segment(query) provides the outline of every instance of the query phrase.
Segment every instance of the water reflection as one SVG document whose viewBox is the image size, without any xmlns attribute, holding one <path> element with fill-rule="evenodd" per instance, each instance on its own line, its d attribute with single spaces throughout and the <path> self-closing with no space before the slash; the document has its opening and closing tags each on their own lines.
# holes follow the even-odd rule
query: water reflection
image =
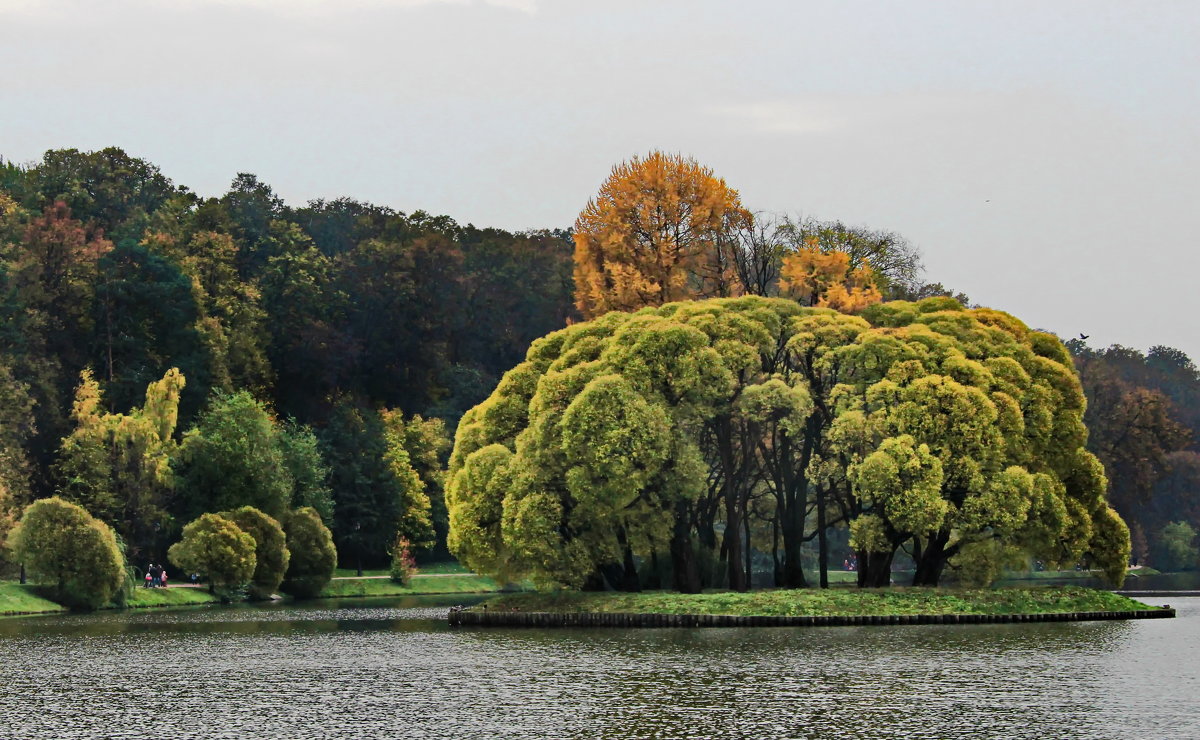
<svg viewBox="0 0 1200 740">
<path fill-rule="evenodd" d="M 1100 623 L 732 630 L 451 630 L 444 623 L 445 606 L 462 598 L 332 603 L 303 606 L 124 613 L 0 621 L 0 736 L 215 737 L 742 737 L 1200 737 L 1193 697 L 1199 684 L 1200 599 L 1172 599 L 1180 619 Z M 147 708 L 150 702 L 168 708 L 159 715 Z"/>
</svg>

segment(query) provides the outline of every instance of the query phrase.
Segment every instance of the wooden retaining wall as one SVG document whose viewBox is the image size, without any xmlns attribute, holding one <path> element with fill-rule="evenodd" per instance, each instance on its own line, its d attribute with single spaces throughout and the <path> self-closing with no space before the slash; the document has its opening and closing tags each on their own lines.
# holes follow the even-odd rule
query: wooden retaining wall
<svg viewBox="0 0 1200 740">
<path fill-rule="evenodd" d="M 450 626 L 558 628 L 562 627 L 687 628 L 722 627 L 806 627 L 831 626 L 985 624 L 1175 618 L 1175 608 L 1164 607 L 1159 609 L 1131 611 L 1105 611 L 1034 614 L 1001 614 L 846 616 L 766 616 L 688 615 L 634 613 L 559 613 L 482 610 L 454 610 L 449 613 Z"/>
</svg>

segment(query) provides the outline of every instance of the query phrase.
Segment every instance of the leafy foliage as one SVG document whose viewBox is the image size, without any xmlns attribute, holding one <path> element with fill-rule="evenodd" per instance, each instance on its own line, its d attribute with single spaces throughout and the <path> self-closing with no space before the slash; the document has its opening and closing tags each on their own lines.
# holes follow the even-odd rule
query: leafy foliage
<svg viewBox="0 0 1200 740">
<path fill-rule="evenodd" d="M 282 586 L 284 591 L 299 598 L 315 598 L 331 579 L 337 564 L 337 554 L 330 531 L 323 523 L 318 512 L 309 506 L 285 513 L 281 521 L 286 537 L 286 545 L 291 556 Z"/>
<path fill-rule="evenodd" d="M 181 487 L 186 504 L 194 515 L 202 512 L 252 506 L 272 516 L 282 515 L 292 500 L 293 482 L 280 447 L 278 426 L 264 406 L 244 390 L 231 395 L 217 395 L 198 421 L 197 426 L 186 435 L 180 449 L 183 466 L 181 472 Z"/>
<path fill-rule="evenodd" d="M 255 540 L 255 566 L 249 589 L 250 598 L 265 599 L 272 597 L 280 585 L 288 568 L 290 553 L 286 544 L 285 533 L 277 520 L 252 506 L 242 506 L 235 510 L 220 513 L 221 516 L 233 523 Z"/>
<path fill-rule="evenodd" d="M 103 410 L 100 386 L 88 370 L 81 373 L 72 415 L 76 427 L 63 441 L 54 471 L 63 497 L 76 503 L 115 528 L 125 542 L 130 543 L 130 556 L 136 558 L 157 547 L 173 520 L 169 508 L 176 483 L 170 461 L 177 448 L 174 437 L 181 391 L 186 381 L 178 369 L 170 369 L 162 378 L 146 387 L 144 404 L 126 414 L 110 413 Z"/>
<path fill-rule="evenodd" d="M 124 559 L 112 530 L 102 522 L 89 515 L 83 508 L 57 497 L 37 500 L 28 506 L 8 538 L 8 546 L 18 560 L 38 579 L 52 586 L 56 601 L 78 608 L 95 609 L 107 603 L 117 594 L 125 580 Z"/>
<path fill-rule="evenodd" d="M 256 543 L 254 538 L 228 519 L 217 514 L 206 513 L 191 522 L 183 528 L 181 540 L 172 545 L 168 551 L 169 559 L 188 572 L 198 572 L 210 583 L 210 589 L 224 597 L 228 597 L 247 585 L 254 578 L 256 567 Z"/>
<path fill-rule="evenodd" d="M 751 214 L 742 207 L 738 194 L 708 169 L 690 159 L 657 151 L 618 165 L 574 224 L 576 304 L 585 317 L 594 317 L 611 310 L 628 310 L 689 298 L 733 295 L 735 277 L 733 233 L 751 223 Z"/>
<path fill-rule="evenodd" d="M 1010 315 L 987 309 L 967 310 L 951 299 L 875 304 L 858 317 L 778 299 L 748 297 L 669 304 L 629 314 L 615 312 L 549 335 L 532 345 L 524 363 L 509 371 L 489 399 L 467 413 L 460 424 L 449 470 L 450 547 L 468 566 L 504 580 L 524 575 L 543 583 L 578 587 L 613 579 L 605 569 L 632 570 L 670 551 L 677 583 L 686 578 L 687 547 L 711 537 L 705 529 L 722 524 L 730 585 L 747 587 L 744 559 L 757 501 L 772 501 L 765 516 L 782 529 L 804 525 L 804 513 L 818 507 L 818 533 L 835 520 L 849 524 L 865 571 L 861 585 L 886 585 L 892 557 L 901 546 L 911 547 L 917 562 L 916 583 L 936 584 L 948 562 L 973 545 L 994 540 L 1056 563 L 1089 558 L 1119 583 L 1129 551 L 1128 529 L 1106 503 L 1104 469 L 1085 448 L 1084 398 L 1068 354 L 1055 338 L 1030 330 Z"/>
</svg>

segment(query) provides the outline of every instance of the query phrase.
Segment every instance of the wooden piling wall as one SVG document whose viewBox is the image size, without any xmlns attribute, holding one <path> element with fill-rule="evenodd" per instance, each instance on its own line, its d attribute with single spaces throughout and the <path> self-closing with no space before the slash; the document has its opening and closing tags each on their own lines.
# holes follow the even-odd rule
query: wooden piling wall
<svg viewBox="0 0 1200 740">
<path fill-rule="evenodd" d="M 679 628 L 718 627 L 792 627 L 973 624 L 994 624 L 1040 622 L 1062 622 L 1172 618 L 1177 615 L 1174 608 L 1166 607 L 1152 610 L 1072 612 L 1035 614 L 998 614 L 898 615 L 866 616 L 756 616 L 590 612 L 564 613 L 487 610 L 454 610 L 449 613 L 449 623 L 453 626 L 559 628 L 566 627 Z"/>
</svg>

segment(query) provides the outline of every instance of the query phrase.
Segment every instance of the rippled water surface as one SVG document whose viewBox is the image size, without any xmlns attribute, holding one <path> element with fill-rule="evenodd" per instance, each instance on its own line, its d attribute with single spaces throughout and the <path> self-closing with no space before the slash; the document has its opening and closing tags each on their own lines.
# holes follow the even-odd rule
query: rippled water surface
<svg viewBox="0 0 1200 740">
<path fill-rule="evenodd" d="M 570 738 L 805 737 L 1200 738 L 1200 598 L 1173 598 L 1179 619 L 1067 624 L 675 630 L 453 630 L 444 625 L 445 601 L 400 600 L 277 607 L 218 608 L 0 620 L 0 737 L 287 737 Z"/>
</svg>

